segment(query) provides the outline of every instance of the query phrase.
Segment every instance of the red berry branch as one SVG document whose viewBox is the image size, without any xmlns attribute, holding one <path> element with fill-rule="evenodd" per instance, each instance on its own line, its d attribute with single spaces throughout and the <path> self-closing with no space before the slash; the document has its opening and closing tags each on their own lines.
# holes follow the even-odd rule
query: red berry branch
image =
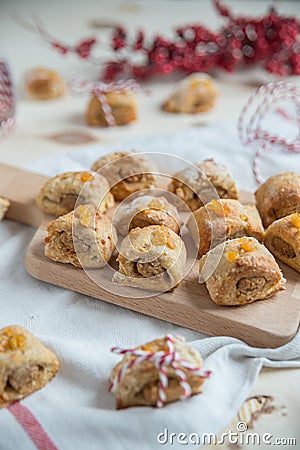
<svg viewBox="0 0 300 450">
<path fill-rule="evenodd" d="M 166 75 L 179 70 L 188 74 L 194 72 L 208 72 L 216 68 L 221 68 L 231 72 L 242 66 L 260 65 L 270 72 L 282 76 L 294 74 L 300 76 L 300 20 L 295 17 L 286 17 L 278 15 L 272 5 L 267 15 L 259 18 L 235 17 L 228 8 L 223 5 L 220 0 L 213 0 L 218 12 L 226 21 L 225 25 L 217 32 L 213 32 L 204 26 L 196 24 L 177 28 L 172 40 L 159 35 L 151 39 L 147 38 L 142 30 L 136 32 L 133 39 L 124 27 L 115 27 L 110 45 L 113 56 L 110 60 L 92 58 L 92 49 L 97 42 L 94 38 L 81 41 L 77 46 L 71 46 L 65 45 L 54 39 L 40 26 L 37 31 L 55 48 L 63 54 L 74 53 L 80 57 L 104 65 L 102 76 L 108 82 L 120 77 L 133 77 L 139 79 L 146 79 L 157 74 Z"/>
</svg>

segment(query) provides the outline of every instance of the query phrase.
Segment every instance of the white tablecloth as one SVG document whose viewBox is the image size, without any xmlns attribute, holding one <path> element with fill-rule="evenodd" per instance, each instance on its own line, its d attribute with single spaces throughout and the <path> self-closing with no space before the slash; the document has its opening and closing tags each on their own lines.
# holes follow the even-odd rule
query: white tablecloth
<svg viewBox="0 0 300 450">
<path fill-rule="evenodd" d="M 274 350 L 252 348 L 235 339 L 223 337 L 207 338 L 202 334 L 167 323 L 35 280 L 26 273 L 23 264 L 26 249 L 34 233 L 32 228 L 8 221 L 0 223 L 0 301 L 1 307 L 0 326 L 16 323 L 29 329 L 57 354 L 62 366 L 57 376 L 47 387 L 24 400 L 23 404 L 34 414 L 59 450 L 122 450 L 145 450 L 163 447 L 157 442 L 157 435 L 167 428 L 170 433 L 199 433 L 218 432 L 228 425 L 251 389 L 262 366 L 281 367 L 300 367 L 300 335 L 284 347 Z M 119 358 L 108 351 L 113 345 L 134 346 L 167 333 L 183 335 L 205 358 L 205 368 L 212 369 L 212 376 L 204 385 L 203 394 L 182 402 L 173 403 L 160 410 L 151 408 L 132 408 L 120 411 L 114 410 L 114 396 L 107 392 L 109 373 Z M 254 190 L 256 186 L 251 167 L 253 152 L 240 147 L 234 124 L 219 123 L 205 127 L 195 127 L 176 133 L 164 135 L 132 138 L 114 145 L 95 145 L 84 147 L 57 158 L 40 161 L 31 166 L 32 170 L 50 175 L 66 170 L 88 168 L 97 157 L 112 150 L 134 148 L 146 151 L 165 152 L 181 156 L 189 160 L 198 160 L 212 156 L 230 166 L 240 188 Z M 0 450 L 32 450 L 36 447 L 8 410 L 1 410 L 0 415 L 1 430 L 0 437 Z M 265 175 L 299 167 L 299 158 L 295 155 L 270 155 L 264 160 L 263 171 Z M 287 128 L 282 118 L 276 122 L 273 116 L 271 125 Z M 183 448 L 175 439 L 171 448 Z"/>
</svg>

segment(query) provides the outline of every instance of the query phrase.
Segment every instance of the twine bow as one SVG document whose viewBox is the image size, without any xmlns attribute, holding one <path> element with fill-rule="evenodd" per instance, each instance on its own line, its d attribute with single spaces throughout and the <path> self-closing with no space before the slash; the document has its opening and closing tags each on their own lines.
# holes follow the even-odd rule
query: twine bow
<svg viewBox="0 0 300 450">
<path fill-rule="evenodd" d="M 141 90 L 140 85 L 134 80 L 121 80 L 114 82 L 109 83 L 105 83 L 100 81 L 92 82 L 87 81 L 79 78 L 74 77 L 70 80 L 69 84 L 71 88 L 74 92 L 83 93 L 96 96 L 100 102 L 107 122 L 109 126 L 114 126 L 116 125 L 112 110 L 108 102 L 107 98 L 105 94 L 109 92 L 137 92 Z"/>
<path fill-rule="evenodd" d="M 165 404 L 167 395 L 168 381 L 167 368 L 172 367 L 179 380 L 180 385 L 182 389 L 182 393 L 181 400 L 190 397 L 191 393 L 191 387 L 187 381 L 187 377 L 185 372 L 180 368 L 182 367 L 202 378 L 208 378 L 212 372 L 206 371 L 194 366 L 188 362 L 181 359 L 179 352 L 175 352 L 174 340 L 171 335 L 167 335 L 166 338 L 167 346 L 168 350 L 155 352 L 143 350 L 135 348 L 122 349 L 118 347 L 113 347 L 111 351 L 117 354 L 127 356 L 134 356 L 134 358 L 122 365 L 109 387 L 109 391 L 113 392 L 116 390 L 128 369 L 145 361 L 152 361 L 159 373 L 159 382 L 158 397 L 156 406 L 160 408 Z"/>
<path fill-rule="evenodd" d="M 238 131 L 239 137 L 243 145 L 255 147 L 256 151 L 253 164 L 253 172 L 258 185 L 264 181 L 261 175 L 260 168 L 261 159 L 264 152 L 273 152 L 277 149 L 285 153 L 300 153 L 300 91 L 297 87 L 290 83 L 284 82 L 271 83 L 264 85 L 259 88 L 252 94 L 243 108 L 238 121 Z M 287 100 L 295 103 L 296 109 L 296 124 L 298 128 L 298 136 L 294 139 L 289 139 L 267 132 L 261 127 L 265 116 L 279 103 Z"/>
</svg>

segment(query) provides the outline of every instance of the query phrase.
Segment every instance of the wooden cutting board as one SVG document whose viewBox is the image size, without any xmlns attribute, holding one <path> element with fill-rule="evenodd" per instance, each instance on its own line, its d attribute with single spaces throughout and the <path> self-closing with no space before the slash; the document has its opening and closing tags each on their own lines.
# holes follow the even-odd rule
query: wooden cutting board
<svg viewBox="0 0 300 450">
<path fill-rule="evenodd" d="M 12 203 L 7 214 L 7 218 L 31 225 L 38 229 L 30 244 L 26 256 L 25 265 L 29 274 L 38 279 L 98 299 L 201 332 L 211 335 L 222 335 L 234 337 L 242 340 L 252 346 L 273 348 L 283 345 L 293 338 L 299 326 L 300 312 L 300 277 L 297 272 L 282 264 L 280 265 L 287 280 L 286 290 L 268 299 L 240 307 L 221 307 L 212 302 L 204 285 L 198 283 L 198 261 L 194 266 L 178 288 L 172 292 L 149 297 L 137 298 L 113 294 L 102 288 L 83 270 L 70 265 L 53 262 L 45 257 L 43 240 L 46 233 L 46 226 L 53 217 L 42 213 L 35 205 L 34 200 L 39 188 L 45 181 L 46 177 L 8 166 L 0 165 L 0 195 L 9 199 Z M 254 201 L 251 193 L 241 192 L 241 202 Z M 105 269 L 93 270 L 94 278 L 105 278 Z"/>
</svg>

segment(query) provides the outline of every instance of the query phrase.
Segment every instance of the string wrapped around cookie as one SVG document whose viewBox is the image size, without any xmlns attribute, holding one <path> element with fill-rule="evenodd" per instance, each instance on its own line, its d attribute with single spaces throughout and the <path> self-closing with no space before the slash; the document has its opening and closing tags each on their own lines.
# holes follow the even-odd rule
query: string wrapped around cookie
<svg viewBox="0 0 300 450">
<path fill-rule="evenodd" d="M 92 97 L 89 104 L 87 112 L 87 121 L 89 125 L 108 126 L 124 125 L 133 121 L 136 120 L 136 105 L 134 93 L 135 93 L 141 90 L 140 86 L 135 80 L 121 80 L 107 84 L 101 81 L 91 82 L 78 78 L 73 77 L 68 84 L 74 92 L 90 95 Z"/>
<path fill-rule="evenodd" d="M 123 360 L 111 372 L 109 391 L 114 392 L 116 396 L 116 403 L 117 409 L 126 408 L 132 406 L 152 406 L 161 407 L 168 403 L 181 399 L 182 400 L 201 392 L 201 387 L 205 379 L 209 377 L 211 372 L 202 369 L 203 362 L 200 354 L 195 350 L 187 345 L 183 337 L 167 335 L 166 337 L 149 342 L 144 345 L 134 348 L 122 349 L 118 347 L 112 347 L 112 352 L 123 356 Z"/>
<path fill-rule="evenodd" d="M 300 126 L 300 89 L 290 83 L 280 82 L 276 83 L 272 82 L 268 84 L 264 85 L 259 88 L 252 94 L 243 108 L 238 121 L 238 131 L 239 137 L 243 145 L 252 147 L 256 149 L 253 165 L 253 173 L 258 184 L 262 184 L 264 180 L 261 174 L 260 167 L 261 158 L 265 152 L 273 152 L 278 150 L 284 153 L 300 153 L 300 142 L 299 138 Z M 289 139 L 270 133 L 262 128 L 263 121 L 266 114 L 282 101 L 290 101 L 296 104 L 296 122 L 298 129 L 298 136 L 294 139 Z"/>
</svg>

